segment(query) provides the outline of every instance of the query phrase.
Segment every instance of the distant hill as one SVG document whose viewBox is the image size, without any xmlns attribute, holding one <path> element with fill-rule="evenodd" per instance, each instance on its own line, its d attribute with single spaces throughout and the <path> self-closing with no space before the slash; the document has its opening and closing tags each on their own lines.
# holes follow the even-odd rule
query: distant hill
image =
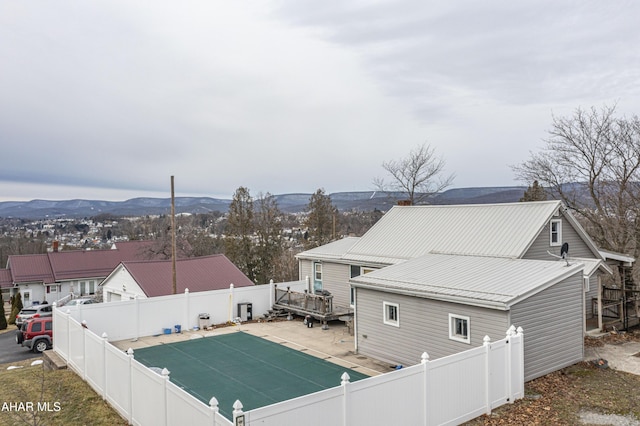
<svg viewBox="0 0 640 426">
<path fill-rule="evenodd" d="M 35 200 L 23 202 L 0 202 L 0 217 L 6 218 L 11 217 L 15 218 L 34 219 L 66 217 L 73 218 L 91 217 L 103 214 L 110 214 L 120 216 L 136 216 L 170 214 L 171 198 L 134 198 L 125 201 L 75 200 L 54 201 L 46 200 Z M 447 190 L 430 199 L 431 204 L 481 204 L 515 202 L 522 197 L 526 187 L 483 187 L 479 188 L 462 188 Z M 330 194 L 333 203 L 341 211 L 349 210 L 368 211 L 376 209 L 386 211 L 397 203 L 397 199 L 403 198 L 400 194 L 391 194 L 373 191 L 362 191 L 360 192 L 342 192 Z M 176 213 L 205 213 L 215 211 L 226 212 L 232 200 L 203 197 L 176 197 Z M 285 212 L 294 213 L 304 211 L 312 194 L 296 193 L 275 195 L 279 208 Z"/>
</svg>

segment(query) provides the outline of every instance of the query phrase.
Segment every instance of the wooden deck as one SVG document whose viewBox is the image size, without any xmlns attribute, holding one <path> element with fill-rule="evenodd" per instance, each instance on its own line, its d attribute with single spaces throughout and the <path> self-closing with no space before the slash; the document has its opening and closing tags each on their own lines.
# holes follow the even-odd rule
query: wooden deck
<svg viewBox="0 0 640 426">
<path fill-rule="evenodd" d="M 307 292 L 297 292 L 286 289 L 280 289 L 275 287 L 275 302 L 273 306 L 274 309 L 283 309 L 291 313 L 302 316 L 309 316 L 319 321 L 325 322 L 339 319 L 346 321 L 353 316 L 353 309 L 349 307 L 338 306 L 334 306 L 333 301 L 333 296 L 329 294 L 315 294 Z"/>
</svg>

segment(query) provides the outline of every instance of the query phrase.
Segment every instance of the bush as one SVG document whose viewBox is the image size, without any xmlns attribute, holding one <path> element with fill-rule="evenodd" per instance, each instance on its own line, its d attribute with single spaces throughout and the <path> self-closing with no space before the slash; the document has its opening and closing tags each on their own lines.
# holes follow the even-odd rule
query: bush
<svg viewBox="0 0 640 426">
<path fill-rule="evenodd" d="M 4 302 L 1 290 L 0 293 L 0 330 L 5 330 L 8 326 L 7 320 L 5 314 L 4 306 Z"/>
</svg>

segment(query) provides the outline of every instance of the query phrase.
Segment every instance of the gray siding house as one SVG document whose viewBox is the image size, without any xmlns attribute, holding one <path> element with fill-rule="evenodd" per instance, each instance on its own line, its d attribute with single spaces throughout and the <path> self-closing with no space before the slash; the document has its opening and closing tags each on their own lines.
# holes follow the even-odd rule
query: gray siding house
<svg viewBox="0 0 640 426">
<path fill-rule="evenodd" d="M 414 364 L 425 350 L 434 359 L 481 345 L 485 334 L 493 340 L 502 338 L 511 324 L 523 328 L 525 336 L 525 377 L 529 380 L 581 360 L 583 355 L 583 340 L 588 318 L 594 316 L 592 298 L 599 298 L 600 277 L 612 273 L 603 256 L 578 222 L 559 200 L 527 203 L 447 206 L 394 206 L 363 237 L 343 239 L 299 254 L 300 278 L 310 277 L 316 290 L 326 290 L 334 294 L 334 303 L 354 306 L 356 343 L 359 352 L 396 364 Z M 569 247 L 568 259 L 560 259 L 560 250 L 565 242 Z"/>
</svg>

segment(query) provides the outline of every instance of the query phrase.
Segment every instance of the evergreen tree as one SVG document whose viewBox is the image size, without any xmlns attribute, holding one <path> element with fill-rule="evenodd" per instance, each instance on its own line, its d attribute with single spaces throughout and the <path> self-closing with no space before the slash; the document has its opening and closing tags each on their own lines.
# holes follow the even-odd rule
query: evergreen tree
<svg viewBox="0 0 640 426">
<path fill-rule="evenodd" d="M 307 208 L 308 213 L 305 222 L 308 232 L 308 236 L 305 247 L 317 247 L 325 244 L 335 239 L 335 231 L 338 225 L 338 210 L 332 203 L 329 195 L 326 195 L 324 189 L 320 188 L 310 198 Z"/>
<path fill-rule="evenodd" d="M 18 314 L 23 308 L 22 298 L 20 293 L 17 293 L 14 297 L 11 311 L 8 323 L 11 324 L 15 324 L 16 318 Z"/>
<path fill-rule="evenodd" d="M 545 189 L 539 184 L 537 180 L 534 180 L 533 184 L 528 187 L 523 196 L 519 201 L 521 202 L 540 201 L 547 201 L 547 195 Z"/>
<path fill-rule="evenodd" d="M 1 290 L 0 293 L 0 330 L 4 330 L 8 327 L 7 320 L 5 315 L 4 302 Z"/>
<path fill-rule="evenodd" d="M 282 213 L 278 208 L 276 200 L 271 194 L 267 193 L 266 195 L 258 197 L 254 214 L 254 221 L 256 236 L 255 254 L 256 274 L 256 284 L 263 284 L 268 283 L 270 279 L 276 279 L 279 263 L 283 251 L 282 228 Z"/>
<path fill-rule="evenodd" d="M 243 187 L 239 187 L 234 194 L 232 201 L 229 208 L 225 233 L 225 254 L 251 281 L 256 282 L 256 268 L 252 237 L 254 234 L 254 221 L 253 200 L 247 188 Z"/>
</svg>

